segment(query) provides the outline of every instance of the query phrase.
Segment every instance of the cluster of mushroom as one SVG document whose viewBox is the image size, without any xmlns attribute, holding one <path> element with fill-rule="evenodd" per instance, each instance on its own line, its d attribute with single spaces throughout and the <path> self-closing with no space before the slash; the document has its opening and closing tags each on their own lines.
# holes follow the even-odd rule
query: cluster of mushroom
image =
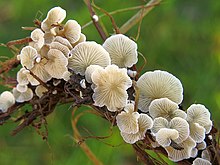
<svg viewBox="0 0 220 165">
<path fill-rule="evenodd" d="M 11 98 L 4 102 L 5 92 L 0 97 L 0 109 L 4 112 L 16 102 L 23 102 L 31 100 L 35 94 L 40 98 L 47 92 L 47 88 L 40 83 L 46 83 L 52 80 L 55 87 L 57 80 L 68 81 L 72 73 L 79 74 L 85 78 L 81 80 L 81 87 L 86 89 L 86 85 L 90 85 L 93 90 L 92 98 L 95 106 L 101 107 L 106 106 L 107 110 L 113 112 L 117 112 L 116 123 L 125 142 L 132 144 L 145 138 L 147 131 L 151 133 L 154 138 L 157 145 L 164 147 L 167 152 L 170 159 L 174 161 L 178 161 L 192 157 L 196 157 L 198 150 L 204 150 L 202 158 L 195 159 L 194 165 L 201 161 L 209 162 L 206 149 L 205 137 L 210 131 L 212 127 L 212 122 L 210 119 L 210 112 L 202 105 L 198 104 L 194 104 L 189 107 L 186 112 L 180 109 L 178 105 L 183 101 L 183 88 L 181 82 L 174 76 L 168 72 L 159 70 L 146 72 L 135 82 L 134 78 L 137 73 L 130 68 L 138 62 L 137 44 L 123 34 L 115 34 L 110 37 L 101 45 L 93 41 L 86 41 L 85 35 L 81 33 L 81 26 L 74 20 L 69 20 L 63 25 L 62 23 L 66 16 L 66 11 L 59 7 L 54 7 L 48 12 L 47 17 L 41 22 L 41 28 L 38 28 L 31 32 L 31 36 L 32 42 L 23 48 L 18 56 L 22 67 L 17 74 L 17 80 L 18 84 L 13 90 L 13 95 L 9 92 L 5 93 Z M 128 94 L 128 89 L 133 87 L 137 89 L 133 97 Z"/>
</svg>

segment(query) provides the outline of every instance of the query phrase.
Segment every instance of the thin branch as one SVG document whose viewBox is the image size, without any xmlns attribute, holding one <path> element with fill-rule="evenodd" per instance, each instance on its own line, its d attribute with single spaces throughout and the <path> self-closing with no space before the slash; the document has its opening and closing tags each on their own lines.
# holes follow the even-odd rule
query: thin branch
<svg viewBox="0 0 220 165">
<path fill-rule="evenodd" d="M 126 33 L 128 31 L 135 25 L 140 21 L 141 21 L 141 19 L 149 13 L 155 6 L 159 5 L 162 0 L 151 0 L 150 2 L 145 5 L 143 9 L 142 9 L 138 12 L 132 17 L 119 29 L 122 34 Z"/>
<path fill-rule="evenodd" d="M 93 22 L 93 23 L 101 37 L 104 41 L 106 40 L 107 36 L 99 23 L 99 22 L 94 19 L 93 18 L 94 14 L 95 16 L 96 14 L 91 5 L 91 4 L 90 0 L 84 0 L 84 1 L 86 4 L 90 13 L 91 18 Z"/>
</svg>

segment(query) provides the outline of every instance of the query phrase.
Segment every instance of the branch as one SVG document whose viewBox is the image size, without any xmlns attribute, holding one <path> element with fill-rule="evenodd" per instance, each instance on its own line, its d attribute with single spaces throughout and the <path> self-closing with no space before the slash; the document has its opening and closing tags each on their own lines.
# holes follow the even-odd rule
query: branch
<svg viewBox="0 0 220 165">
<path fill-rule="evenodd" d="M 122 26 L 119 30 L 122 34 L 124 34 L 128 31 L 135 25 L 140 21 L 141 21 L 141 19 L 149 13 L 155 6 L 159 5 L 162 0 L 151 0 L 150 2 L 143 6 L 143 9 L 142 9 L 138 12 L 132 17 L 123 25 Z"/>
</svg>

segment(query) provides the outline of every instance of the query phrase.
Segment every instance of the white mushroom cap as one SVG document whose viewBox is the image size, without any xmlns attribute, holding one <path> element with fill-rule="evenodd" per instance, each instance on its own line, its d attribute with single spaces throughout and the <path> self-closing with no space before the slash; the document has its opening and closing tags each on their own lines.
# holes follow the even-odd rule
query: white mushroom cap
<svg viewBox="0 0 220 165">
<path fill-rule="evenodd" d="M 177 130 L 173 129 L 165 128 L 161 128 L 156 134 L 156 140 L 161 146 L 166 147 L 170 145 L 171 144 L 171 140 L 174 140 L 178 138 L 179 136 L 179 134 Z"/>
<path fill-rule="evenodd" d="M 30 81 L 31 85 L 36 86 L 34 85 L 39 85 L 39 83 L 31 74 L 30 76 L 30 71 L 25 69 L 26 68 L 21 68 L 17 73 L 17 80 L 20 85 L 25 85 L 29 84 Z"/>
<path fill-rule="evenodd" d="M 36 87 L 35 92 L 38 97 L 41 98 L 45 92 L 46 93 L 48 91 L 47 88 L 43 87 L 45 86 L 40 85 Z"/>
<path fill-rule="evenodd" d="M 212 121 L 210 119 L 210 113 L 208 109 L 203 105 L 199 104 L 194 104 L 190 106 L 187 110 L 187 121 L 190 123 L 197 123 L 201 126 L 205 128 L 206 134 L 207 134 L 211 131 L 212 125 Z"/>
<path fill-rule="evenodd" d="M 165 147 L 166 152 L 167 151 L 169 159 L 175 162 L 180 161 L 184 159 L 187 159 L 191 157 L 191 154 L 192 150 L 196 145 L 195 141 L 191 138 L 189 136 L 186 140 L 181 143 L 178 144 L 178 146 L 184 148 L 182 149 L 173 148 L 172 146 Z"/>
<path fill-rule="evenodd" d="M 127 104 L 124 109 L 125 109 L 125 112 L 123 112 L 119 113 L 116 117 L 116 121 L 117 125 L 118 126 L 120 131 L 125 133 L 132 134 L 130 133 L 134 134 L 138 132 L 139 130 L 138 123 L 138 119 L 140 116 L 138 112 L 134 112 L 134 104 Z"/>
<path fill-rule="evenodd" d="M 10 108 L 14 103 L 15 105 L 15 99 L 12 93 L 8 91 L 4 91 L 0 96 L 0 111 L 4 112 L 3 113 L 7 112 L 8 108 Z"/>
<path fill-rule="evenodd" d="M 191 157 L 194 158 L 198 155 L 198 149 L 197 148 L 193 148 L 191 152 Z"/>
<path fill-rule="evenodd" d="M 201 124 L 195 123 L 189 123 L 190 127 L 190 135 L 192 138 L 194 140 L 198 143 L 202 142 L 205 138 L 205 128 L 201 126 L 199 125 Z"/>
<path fill-rule="evenodd" d="M 20 55 L 21 62 L 22 66 L 28 68 L 26 69 L 31 69 L 35 66 L 34 65 L 35 60 L 38 56 L 37 50 L 30 46 L 25 46 L 27 47 L 22 48 Z"/>
<path fill-rule="evenodd" d="M 159 98 L 161 99 L 156 99 L 152 101 L 149 107 L 149 112 L 151 116 L 153 119 L 158 117 L 162 117 L 167 119 L 169 122 L 172 118 L 176 117 L 180 117 L 186 119 L 186 113 L 184 111 L 180 110 L 179 109 L 178 104 L 172 101 L 167 98 Z"/>
<path fill-rule="evenodd" d="M 63 78 L 63 74 L 67 71 L 68 71 L 67 67 L 68 63 L 68 60 L 67 59 L 62 52 L 56 49 L 50 49 L 48 53 L 48 59 L 49 59 L 47 63 L 45 64 L 45 68 L 50 75 L 54 78 L 61 79 Z"/>
<path fill-rule="evenodd" d="M 13 94 L 15 98 L 16 101 L 21 103 L 22 102 L 28 101 L 32 99 L 33 97 L 33 93 L 31 89 L 29 88 L 28 87 L 27 91 L 23 92 L 23 93 L 18 91 L 16 88 L 13 88 Z"/>
<path fill-rule="evenodd" d="M 20 92 L 26 92 L 28 88 L 27 85 L 17 84 L 16 89 Z"/>
<path fill-rule="evenodd" d="M 55 7 L 51 9 L 47 14 L 47 15 L 46 19 L 43 20 L 41 24 L 41 28 L 46 32 L 50 30 L 52 27 L 51 25 L 55 24 L 59 24 L 65 19 L 66 15 L 66 11 L 60 7 Z"/>
<path fill-rule="evenodd" d="M 193 164 L 191 165 L 212 165 L 209 161 L 201 158 L 196 158 L 193 162 Z"/>
<path fill-rule="evenodd" d="M 138 121 L 139 131 L 137 133 L 133 134 L 123 133 L 125 132 L 120 132 L 122 137 L 123 137 L 124 141 L 127 143 L 133 144 L 139 140 L 143 140 L 145 137 L 145 135 L 147 130 L 152 128 L 153 122 L 151 118 L 152 117 L 150 117 L 146 114 L 140 114 L 140 118 L 139 116 Z"/>
<path fill-rule="evenodd" d="M 161 129 L 165 128 L 174 129 L 178 131 L 178 137 L 174 139 L 171 139 L 176 143 L 180 143 L 187 139 L 189 136 L 189 125 L 186 120 L 182 119 L 183 118 L 177 117 L 173 118 L 169 123 L 165 118 L 159 117 L 154 119 L 154 123 L 152 128 L 152 132 L 155 134 L 157 134 Z M 164 135 L 165 138 L 167 138 L 172 135 L 172 137 L 175 137 L 174 131 L 171 132 L 167 134 L 169 135 Z M 166 134 L 166 131 L 164 131 L 162 132 Z M 164 138 L 162 137 L 157 137 L 160 138 Z M 162 135 L 162 134 L 163 133 L 159 134 Z"/>
<path fill-rule="evenodd" d="M 50 45 L 50 49 L 56 49 L 60 51 L 64 54 L 66 58 L 68 58 L 70 51 L 68 47 L 58 42 L 52 42 Z"/>
<path fill-rule="evenodd" d="M 207 145 L 205 141 L 200 142 L 202 143 L 197 143 L 196 149 L 197 148 L 199 150 L 204 150 L 205 149 Z"/>
<path fill-rule="evenodd" d="M 71 50 L 73 48 L 69 41 L 67 39 L 60 36 L 56 36 L 54 40 L 56 42 L 62 43 L 61 44 L 66 46 Z"/>
<path fill-rule="evenodd" d="M 156 71 L 151 72 L 147 72 L 140 77 L 137 82 L 137 86 L 140 90 L 139 103 L 138 105 L 140 110 L 144 112 L 147 112 L 150 104 L 154 99 L 165 98 L 167 98 L 176 103 L 179 104 L 182 102 L 183 98 L 183 88 L 181 82 L 176 77 L 169 73 L 165 71 L 156 70 Z"/>
<path fill-rule="evenodd" d="M 52 34 L 50 33 L 52 32 L 45 32 L 44 36 L 44 40 L 45 44 L 49 44 L 53 42 L 55 38 L 56 37 Z"/>
<path fill-rule="evenodd" d="M 39 50 L 43 47 L 44 43 L 44 34 L 42 30 L 38 28 L 36 29 L 35 30 L 31 32 L 31 39 L 34 41 L 29 44 L 29 45 L 33 47 L 37 50 Z"/>
<path fill-rule="evenodd" d="M 60 32 L 61 35 L 65 36 L 65 38 L 67 38 L 71 44 L 75 43 L 76 42 L 80 39 L 81 30 L 81 26 L 79 25 L 77 21 L 73 20 L 68 20 L 61 31 Z"/>
<path fill-rule="evenodd" d="M 107 38 L 103 45 L 104 48 L 109 52 L 112 63 L 122 68 L 127 67 L 131 67 L 135 64 L 136 64 L 138 60 L 137 55 L 138 55 L 137 50 L 137 44 L 126 36 L 122 34 L 118 34 L 114 35 L 110 36 L 112 37 Z"/>
<path fill-rule="evenodd" d="M 98 65 L 91 65 L 87 67 L 85 73 L 85 78 L 88 83 L 92 83 L 92 81 L 91 76 L 94 71 L 98 69 L 102 69 L 102 67 Z"/>
<path fill-rule="evenodd" d="M 72 44 L 73 48 L 74 47 L 78 44 L 82 42 L 85 42 L 86 40 L 86 36 L 82 33 L 81 32 L 79 40 L 77 42 L 73 43 Z"/>
<path fill-rule="evenodd" d="M 74 72 L 79 73 L 82 75 L 85 75 L 85 71 L 88 66 L 93 65 L 99 65 L 103 67 L 109 66 L 111 62 L 110 59 L 108 52 L 100 45 L 94 42 L 82 42 L 77 45 L 71 50 L 72 56 L 73 57 L 69 58 L 69 62 L 68 67 L 72 69 L 73 69 Z"/>
<path fill-rule="evenodd" d="M 110 111 L 114 112 L 123 108 L 124 108 L 127 103 L 128 95 L 126 90 L 130 87 L 132 86 L 132 80 L 128 77 L 126 68 L 121 69 L 117 67 L 119 66 L 113 65 L 109 65 L 104 69 L 99 69 L 93 72 L 92 76 L 91 77 L 92 81 L 96 86 L 94 90 L 93 98 L 94 102 L 94 105 L 101 107 L 105 105 L 109 111 Z"/>
<path fill-rule="evenodd" d="M 47 71 L 45 68 L 45 64 L 44 60 L 40 60 L 42 61 L 40 63 L 36 63 L 34 67 L 34 68 L 31 69 L 32 73 L 36 76 L 41 80 L 44 82 L 45 82 L 49 81 L 52 77 Z"/>
</svg>

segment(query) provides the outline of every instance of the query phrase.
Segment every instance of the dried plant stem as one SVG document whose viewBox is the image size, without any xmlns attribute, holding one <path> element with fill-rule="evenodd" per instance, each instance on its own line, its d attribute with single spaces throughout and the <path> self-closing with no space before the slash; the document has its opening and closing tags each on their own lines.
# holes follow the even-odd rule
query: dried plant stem
<svg viewBox="0 0 220 165">
<path fill-rule="evenodd" d="M 103 163 L 99 160 L 98 159 L 93 153 L 83 140 L 76 126 L 77 122 L 77 121 L 80 116 L 76 116 L 78 117 L 74 119 L 73 116 L 74 118 L 74 114 L 75 110 L 79 107 L 74 107 L 73 111 L 72 112 L 72 126 L 74 134 L 74 138 L 75 140 L 79 145 L 84 152 L 87 156 L 93 163 L 95 165 L 103 165 Z"/>
<path fill-rule="evenodd" d="M 138 12 L 132 17 L 123 25 L 122 26 L 119 30 L 122 34 L 126 33 L 128 31 L 135 25 L 140 21 L 141 21 L 143 17 L 147 15 L 156 5 L 159 5 L 162 0 L 151 0 L 150 2 L 143 6 L 143 9 L 142 9 Z"/>
</svg>

